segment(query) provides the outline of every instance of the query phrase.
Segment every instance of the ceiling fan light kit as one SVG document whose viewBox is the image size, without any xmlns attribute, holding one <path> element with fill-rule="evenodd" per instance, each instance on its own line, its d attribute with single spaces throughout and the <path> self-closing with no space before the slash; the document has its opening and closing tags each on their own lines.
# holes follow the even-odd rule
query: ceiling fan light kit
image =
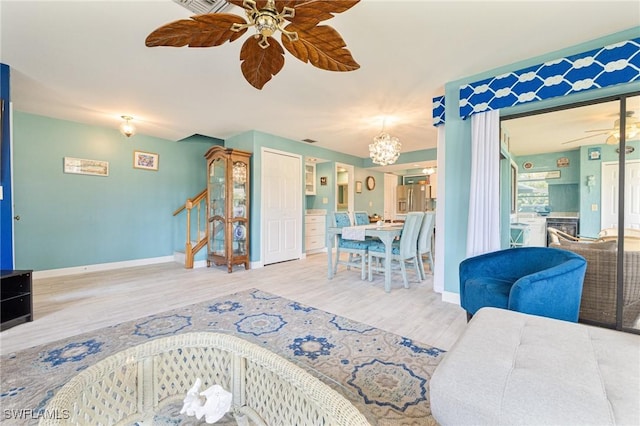
<svg viewBox="0 0 640 426">
<path fill-rule="evenodd" d="M 256 28 L 256 34 L 245 41 L 240 51 L 241 69 L 246 81 L 259 90 L 284 67 L 284 49 L 273 36 L 278 31 L 282 32 L 281 41 L 284 48 L 301 61 L 312 65 L 323 70 L 344 72 L 358 69 L 359 65 L 353 58 L 340 34 L 333 27 L 318 24 L 352 7 L 361 0 L 226 0 L 231 4 L 243 8 L 247 19 L 237 15 L 218 12 L 198 15 L 162 26 L 149 34 L 145 42 L 148 47 L 164 46 L 181 47 L 211 47 L 236 40 L 251 27 Z"/>
<path fill-rule="evenodd" d="M 620 135 L 620 120 L 619 118 L 614 121 L 613 129 L 595 129 L 585 131 L 588 133 L 595 133 L 595 134 L 563 142 L 562 144 L 568 144 L 595 137 L 606 135 L 608 135 L 604 142 L 608 145 L 616 145 L 619 143 Z M 640 134 L 640 121 L 634 120 L 634 111 L 627 111 L 626 114 L 625 137 L 626 140 L 631 140 Z"/>
</svg>

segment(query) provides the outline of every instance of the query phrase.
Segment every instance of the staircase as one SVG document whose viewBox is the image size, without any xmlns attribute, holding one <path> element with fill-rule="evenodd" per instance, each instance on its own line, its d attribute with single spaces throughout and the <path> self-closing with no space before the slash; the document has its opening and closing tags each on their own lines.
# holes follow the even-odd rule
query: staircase
<svg viewBox="0 0 640 426">
<path fill-rule="evenodd" d="M 206 211 L 207 189 L 205 189 L 194 197 L 187 200 L 183 205 L 173 212 L 173 216 L 178 216 L 182 211 L 186 211 L 186 232 L 185 255 L 185 268 L 190 269 L 194 268 L 194 260 L 195 256 L 201 249 L 207 245 L 207 219 Z M 196 218 L 192 218 L 192 211 L 196 209 Z"/>
</svg>

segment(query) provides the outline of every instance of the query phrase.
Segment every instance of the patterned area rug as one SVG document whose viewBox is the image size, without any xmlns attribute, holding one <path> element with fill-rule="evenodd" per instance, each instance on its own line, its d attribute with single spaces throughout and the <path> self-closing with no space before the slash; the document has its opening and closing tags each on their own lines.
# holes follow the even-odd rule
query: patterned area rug
<svg viewBox="0 0 640 426">
<path fill-rule="evenodd" d="M 436 423 L 430 415 L 428 382 L 444 351 L 409 339 L 259 290 L 250 290 L 113 326 L 4 356 L 1 360 L 2 381 L 0 388 L 1 421 L 12 424 L 36 424 L 39 417 L 52 414 L 43 409 L 57 390 L 80 371 L 111 354 L 152 339 L 192 331 L 220 331 L 236 335 L 266 348 L 297 364 L 335 389 L 355 404 L 374 425 L 430 425 Z M 180 419 L 178 407 L 165 414 L 168 424 L 194 424 L 192 420 Z"/>
</svg>

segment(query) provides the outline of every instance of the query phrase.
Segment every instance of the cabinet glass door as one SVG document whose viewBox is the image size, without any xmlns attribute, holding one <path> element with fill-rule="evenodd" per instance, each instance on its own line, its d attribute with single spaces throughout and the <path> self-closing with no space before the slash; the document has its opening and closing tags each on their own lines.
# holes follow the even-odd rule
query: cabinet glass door
<svg viewBox="0 0 640 426">
<path fill-rule="evenodd" d="M 232 249 L 234 257 L 247 254 L 247 228 L 248 222 L 247 199 L 247 188 L 248 164 L 241 161 L 234 161 L 232 170 L 233 188 L 232 220 L 233 224 L 233 240 Z"/>
<path fill-rule="evenodd" d="M 315 181 L 316 169 L 316 164 L 305 164 L 305 191 L 306 195 L 315 195 L 316 193 Z"/>
<path fill-rule="evenodd" d="M 211 162 L 209 170 L 209 198 L 210 220 L 209 225 L 210 253 L 216 255 L 225 257 L 225 218 L 226 196 L 225 190 L 226 182 L 226 158 L 218 158 Z"/>
</svg>

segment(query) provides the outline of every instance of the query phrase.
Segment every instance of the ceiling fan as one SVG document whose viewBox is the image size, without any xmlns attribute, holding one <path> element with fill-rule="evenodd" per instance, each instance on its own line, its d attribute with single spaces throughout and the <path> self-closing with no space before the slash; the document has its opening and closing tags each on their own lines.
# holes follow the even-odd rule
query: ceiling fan
<svg viewBox="0 0 640 426">
<path fill-rule="evenodd" d="M 246 19 L 238 15 L 227 13 L 208 13 L 173 22 L 160 27 L 147 36 L 145 44 L 149 47 L 163 46 L 182 47 L 211 47 L 234 41 L 244 34 L 249 27 L 255 27 L 257 33 L 245 41 L 240 51 L 241 69 L 245 78 L 251 85 L 260 90 L 275 75 L 284 67 L 284 51 L 278 42 L 272 35 L 278 31 L 282 32 L 281 41 L 283 46 L 294 56 L 305 63 L 309 62 L 318 68 L 331 71 L 353 71 L 360 67 L 352 56 L 340 34 L 330 26 L 319 23 L 351 8 L 361 0 L 227 0 L 227 2 L 245 9 Z"/>
<path fill-rule="evenodd" d="M 599 136 L 608 135 L 605 142 L 609 145 L 615 145 L 619 143 L 620 135 L 620 119 L 616 119 L 614 122 L 613 128 L 607 129 L 595 129 L 584 131 L 588 133 L 595 133 L 595 134 L 563 142 L 562 144 L 567 144 Z M 634 111 L 627 111 L 626 113 L 625 136 L 626 140 L 632 139 L 640 134 L 640 122 L 634 116 Z"/>
</svg>

